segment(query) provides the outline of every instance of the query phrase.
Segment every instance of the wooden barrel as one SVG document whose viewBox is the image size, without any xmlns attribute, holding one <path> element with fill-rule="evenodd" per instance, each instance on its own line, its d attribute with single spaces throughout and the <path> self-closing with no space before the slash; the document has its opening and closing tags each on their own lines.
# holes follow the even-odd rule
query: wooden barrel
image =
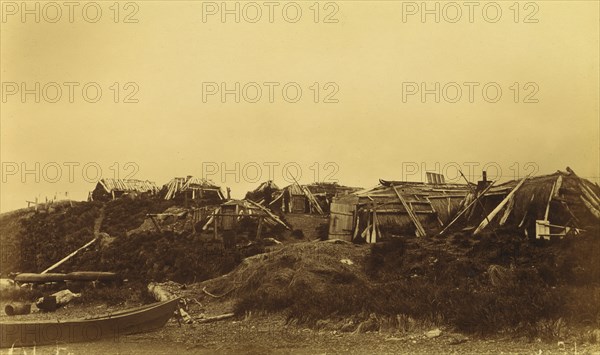
<svg viewBox="0 0 600 355">
<path fill-rule="evenodd" d="M 31 311 L 31 304 L 27 303 L 12 303 L 5 306 L 5 312 L 8 316 L 19 315 L 29 314 Z"/>
</svg>

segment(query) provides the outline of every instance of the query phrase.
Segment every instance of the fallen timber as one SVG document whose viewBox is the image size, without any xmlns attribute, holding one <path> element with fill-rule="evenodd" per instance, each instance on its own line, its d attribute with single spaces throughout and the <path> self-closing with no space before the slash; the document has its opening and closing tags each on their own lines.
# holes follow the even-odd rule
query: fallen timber
<svg viewBox="0 0 600 355">
<path fill-rule="evenodd" d="M 111 272 L 79 271 L 81 272 L 72 272 L 67 274 L 59 273 L 22 273 L 18 274 L 14 277 L 14 281 L 18 283 L 47 283 L 52 282 L 75 281 L 114 281 L 118 280 L 118 274 Z"/>
</svg>

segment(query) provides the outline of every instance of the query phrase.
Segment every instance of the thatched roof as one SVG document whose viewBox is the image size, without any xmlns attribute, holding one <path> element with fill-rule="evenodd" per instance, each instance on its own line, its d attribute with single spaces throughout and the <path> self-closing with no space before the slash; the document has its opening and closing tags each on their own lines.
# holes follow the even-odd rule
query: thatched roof
<svg viewBox="0 0 600 355">
<path fill-rule="evenodd" d="M 225 199 L 224 198 L 219 186 L 212 181 L 207 179 L 194 177 L 192 176 L 185 177 L 176 177 L 167 183 L 162 189 L 166 191 L 165 195 L 165 199 L 171 199 L 179 193 L 187 191 L 214 191 L 221 199 Z"/>
<path fill-rule="evenodd" d="M 555 225 L 577 227 L 597 226 L 600 221 L 600 187 L 587 180 L 579 177 L 568 167 L 566 172 L 558 171 L 552 174 L 521 179 L 511 181 L 492 187 L 479 198 L 480 203 L 474 204 L 465 215 L 462 225 L 474 227 L 480 226 L 485 219 L 490 219 L 492 226 L 502 226 L 524 228 L 535 224 L 535 220 L 546 220 Z M 470 194 L 465 201 L 474 201 L 477 194 Z M 491 213 L 498 209 L 496 214 Z"/>
<path fill-rule="evenodd" d="M 131 192 L 156 192 L 159 190 L 158 186 L 154 182 L 146 180 L 147 181 L 132 179 L 122 179 L 104 178 L 99 181 L 98 184 L 103 187 L 106 192 L 110 193 L 114 191 Z"/>
</svg>

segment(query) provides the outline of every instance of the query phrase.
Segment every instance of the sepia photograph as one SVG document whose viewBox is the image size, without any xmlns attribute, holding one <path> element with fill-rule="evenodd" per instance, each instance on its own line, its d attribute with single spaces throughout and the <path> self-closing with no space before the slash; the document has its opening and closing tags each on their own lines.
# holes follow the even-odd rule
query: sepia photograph
<svg viewBox="0 0 600 355">
<path fill-rule="evenodd" d="M 0 0 L 0 355 L 199 354 L 600 354 L 600 0 L 292 0 L 61 0 Z"/>
</svg>

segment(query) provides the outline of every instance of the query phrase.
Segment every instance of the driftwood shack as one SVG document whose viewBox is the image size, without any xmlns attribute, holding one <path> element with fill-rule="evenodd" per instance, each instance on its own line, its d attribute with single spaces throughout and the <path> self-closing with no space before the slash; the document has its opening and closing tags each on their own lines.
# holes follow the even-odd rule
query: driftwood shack
<svg viewBox="0 0 600 355">
<path fill-rule="evenodd" d="M 246 197 L 260 204 L 268 206 L 270 209 L 284 213 L 307 214 L 327 214 L 330 209 L 330 204 L 334 197 L 344 195 L 361 190 L 360 188 L 349 187 L 340 185 L 336 183 L 316 183 L 304 185 L 294 183 L 283 188 L 279 189 L 272 181 L 262 183 L 257 189 L 247 193 Z"/>
<path fill-rule="evenodd" d="M 185 177 L 175 177 L 162 187 L 161 194 L 165 200 L 175 199 L 178 200 L 201 200 L 222 201 L 226 199 L 220 187 L 210 180 L 190 176 Z"/>
<path fill-rule="evenodd" d="M 232 244 L 237 236 L 238 232 L 247 231 L 250 225 L 255 226 L 256 230 L 255 239 L 260 239 L 263 231 L 269 230 L 277 226 L 287 229 L 291 229 L 289 225 L 269 209 L 251 200 L 229 200 L 218 207 L 209 215 L 200 232 L 206 232 L 213 235 L 214 240 L 222 238 L 225 244 Z"/>
<path fill-rule="evenodd" d="M 461 228 L 468 230 L 472 230 L 474 234 L 478 234 L 487 229 L 508 228 L 522 230 L 529 238 L 546 239 L 576 234 L 586 229 L 598 229 L 600 225 L 600 186 L 579 177 L 568 166 L 565 172 L 559 171 L 553 174 L 534 177 L 527 177 L 494 186 L 490 185 L 483 190 L 479 190 L 469 194 L 464 201 L 465 208 L 458 217 L 454 226 L 450 226 L 449 230 Z"/>
<path fill-rule="evenodd" d="M 568 167 L 565 172 L 559 171 L 553 174 L 524 178 L 499 184 L 487 180 L 484 172 L 483 179 L 476 184 L 446 184 L 442 176 L 432 173 L 427 183 L 380 180 L 380 184 L 374 188 L 334 199 L 331 205 L 329 237 L 353 241 L 377 242 L 382 236 L 414 234 L 418 236 L 439 235 L 454 231 L 468 232 L 476 235 L 486 230 L 494 231 L 500 229 L 519 231 L 530 238 L 546 239 L 576 235 L 584 231 L 592 231 L 596 233 L 600 230 L 600 186 L 578 176 Z"/>
<path fill-rule="evenodd" d="M 159 190 L 158 186 L 152 181 L 132 179 L 121 179 L 105 178 L 98 181 L 94 190 L 90 192 L 89 199 L 94 200 L 105 201 L 119 198 L 125 195 L 136 195 L 148 196 L 155 195 Z"/>
<path fill-rule="evenodd" d="M 329 238 L 353 241 L 363 240 L 369 243 L 374 243 L 384 235 L 395 234 L 415 234 L 419 236 L 429 235 L 435 230 L 439 230 L 452 219 L 453 215 L 460 209 L 470 189 L 476 189 L 475 185 L 445 183 L 443 176 L 431 176 L 427 183 L 419 182 L 395 181 L 380 180 L 380 184 L 373 188 L 334 198 L 331 204 L 329 231 Z"/>
</svg>

